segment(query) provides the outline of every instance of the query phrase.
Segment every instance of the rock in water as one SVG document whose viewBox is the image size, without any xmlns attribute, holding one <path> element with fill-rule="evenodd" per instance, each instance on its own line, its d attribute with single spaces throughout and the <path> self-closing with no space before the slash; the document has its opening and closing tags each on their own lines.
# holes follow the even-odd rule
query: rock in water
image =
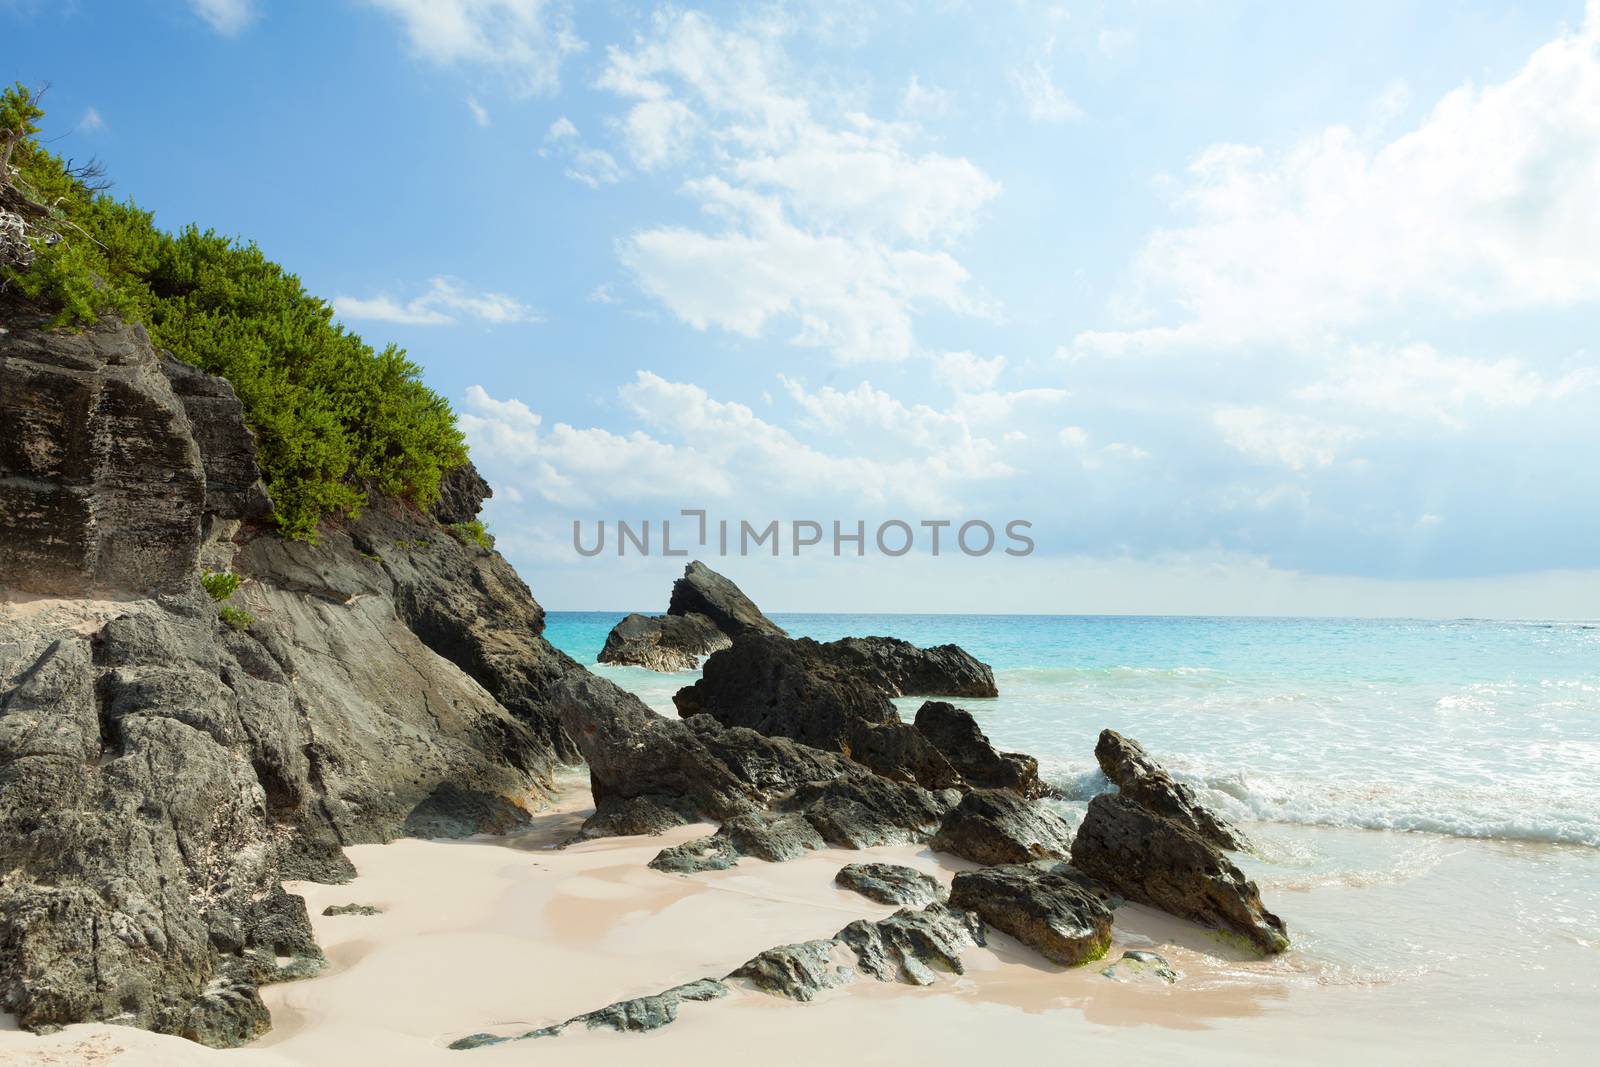
<svg viewBox="0 0 1600 1067">
<path fill-rule="evenodd" d="M 845 865 L 835 876 L 835 883 L 882 904 L 923 906 L 940 900 L 944 894 L 940 883 L 932 876 L 905 866 L 883 863 L 865 863 Z"/>
<path fill-rule="evenodd" d="M 1064 863 L 993 866 L 956 874 L 952 887 L 951 904 L 975 912 L 984 922 L 1016 938 L 1053 962 L 1072 967 L 1102 958 L 1110 947 L 1113 916 L 1105 889 Z"/>
<path fill-rule="evenodd" d="M 946 816 L 940 829 L 929 843 L 931 847 L 981 864 L 1018 864 L 1040 859 L 1065 859 L 1071 849 L 1072 831 L 1064 820 L 1046 807 L 1026 800 L 1007 790 L 973 790 Z"/>
<path fill-rule="evenodd" d="M 1049 789 L 1039 780 L 1037 760 L 1026 754 L 997 752 L 970 713 L 945 702 L 927 701 L 917 710 L 914 726 L 951 764 L 967 784 L 980 788 L 1005 788 L 1031 798 L 1045 796 Z"/>
<path fill-rule="evenodd" d="M 871 674 L 879 686 L 893 696 L 996 697 L 998 693 L 991 668 L 954 644 L 921 648 L 896 638 L 873 636 L 844 638 L 824 645 L 830 659 L 841 666 Z"/>
<path fill-rule="evenodd" d="M 1183 977 L 1161 956 L 1153 952 L 1138 950 L 1130 950 L 1124 952 L 1118 961 L 1102 970 L 1101 974 L 1116 981 L 1124 982 L 1147 979 L 1173 985 Z"/>
<path fill-rule="evenodd" d="M 1267 954 L 1282 952 L 1289 944 L 1284 922 L 1263 907 L 1257 887 L 1211 843 L 1192 830 L 1119 794 L 1101 794 L 1092 800 L 1071 848 L 1072 865 L 1125 897 L 1239 936 Z"/>
<path fill-rule="evenodd" d="M 669 602 L 668 616 L 700 615 L 710 619 L 717 629 L 731 638 L 736 638 L 750 633 L 784 635 L 784 631 L 764 615 L 748 597 L 731 581 L 696 560 L 687 565 L 684 576 L 674 583 Z"/>
<path fill-rule="evenodd" d="M 1242 832 L 1204 806 L 1189 787 L 1173 779 L 1170 774 L 1150 757 L 1139 743 L 1107 728 L 1100 735 L 1094 753 L 1103 772 L 1118 788 L 1121 794 L 1150 810 L 1175 822 L 1222 849 L 1246 850 L 1250 847 Z"/>
<path fill-rule="evenodd" d="M 708 617 L 697 613 L 680 616 L 647 616 L 635 613 L 624 617 L 608 634 L 605 644 L 597 658 L 598 662 L 638 666 L 661 672 L 691 671 L 697 668 L 702 657 L 730 646 L 732 642 Z"/>
</svg>

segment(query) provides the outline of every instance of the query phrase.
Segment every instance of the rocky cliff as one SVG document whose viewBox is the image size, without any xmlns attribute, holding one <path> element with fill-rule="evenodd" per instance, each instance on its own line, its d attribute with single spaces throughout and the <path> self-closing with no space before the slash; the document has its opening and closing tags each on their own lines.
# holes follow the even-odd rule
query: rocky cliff
<svg viewBox="0 0 1600 1067">
<path fill-rule="evenodd" d="M 469 466 L 451 474 L 431 515 L 399 500 L 375 499 L 358 520 L 324 529 L 316 545 L 276 537 L 239 404 L 229 385 L 155 352 L 142 328 L 108 321 L 77 335 L 43 329 L 41 319 L 9 311 L 0 332 L 0 1006 L 33 1030 L 86 1019 L 116 1020 L 217 1045 L 241 1044 L 270 1025 L 258 986 L 315 972 L 321 961 L 301 900 L 282 891 L 283 878 L 339 880 L 352 874 L 340 846 L 407 835 L 454 835 L 510 829 L 543 804 L 554 767 L 576 753 L 550 707 L 551 692 L 580 668 L 542 639 L 543 611 L 500 555 L 449 529 L 475 516 L 489 489 Z M 242 582 L 221 607 L 199 585 L 203 570 L 236 574 Z"/>
</svg>

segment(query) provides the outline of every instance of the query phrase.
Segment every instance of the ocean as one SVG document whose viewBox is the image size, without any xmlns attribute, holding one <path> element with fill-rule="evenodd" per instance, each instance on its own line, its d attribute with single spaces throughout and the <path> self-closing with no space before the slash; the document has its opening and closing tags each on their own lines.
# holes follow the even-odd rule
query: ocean
<svg viewBox="0 0 1600 1067">
<path fill-rule="evenodd" d="M 1088 798 L 1110 787 L 1092 757 L 1098 731 L 1110 726 L 1133 737 L 1212 805 L 1244 825 L 1258 848 L 1239 862 L 1290 925 L 1296 948 L 1280 964 L 1320 984 L 1366 986 L 1430 975 L 1447 979 L 1452 995 L 1485 997 L 1512 1029 L 1571 1000 L 1539 1000 L 1551 991 L 1535 974 L 1565 975 L 1562 992 L 1600 1004 L 1600 645 L 1600 626 L 1585 623 L 1261 618 L 785 614 L 771 616 L 794 636 L 890 635 L 924 646 L 954 641 L 995 668 L 999 698 L 960 700 L 1000 749 L 1031 753 L 1063 796 L 1062 813 L 1079 819 Z M 552 612 L 546 634 L 554 644 L 670 716 L 672 693 L 698 676 L 594 664 L 607 632 L 623 613 Z M 897 701 L 908 720 L 922 697 Z M 1508 985 L 1506 968 L 1528 970 Z"/>
</svg>

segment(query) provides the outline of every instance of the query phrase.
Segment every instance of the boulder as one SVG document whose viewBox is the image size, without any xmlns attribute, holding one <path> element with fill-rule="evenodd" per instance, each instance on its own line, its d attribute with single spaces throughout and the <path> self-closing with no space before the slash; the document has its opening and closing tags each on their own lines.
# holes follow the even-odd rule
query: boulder
<svg viewBox="0 0 1600 1067">
<path fill-rule="evenodd" d="M 998 693 L 991 668 L 953 643 L 923 649 L 901 639 L 878 636 L 844 638 L 825 645 L 828 657 L 839 666 L 870 674 L 878 685 L 892 696 L 996 697 Z"/>
<path fill-rule="evenodd" d="M 728 978 L 744 978 L 764 992 L 796 1001 L 809 1001 L 825 990 L 849 983 L 855 978 L 853 967 L 843 961 L 847 955 L 840 942 L 834 939 L 819 939 L 810 941 L 779 946 L 764 951 L 729 973 Z"/>
<path fill-rule="evenodd" d="M 905 908 L 880 921 L 857 920 L 847 926 L 835 936 L 854 953 L 860 970 L 879 981 L 928 986 L 936 982 L 935 970 L 958 975 L 966 973 L 960 956 L 965 948 L 986 943 L 983 922 L 975 914 L 941 903 L 931 902 L 920 909 Z"/>
<path fill-rule="evenodd" d="M 1187 827 L 1120 794 L 1101 794 L 1092 800 L 1071 848 L 1071 864 L 1121 895 L 1240 938 L 1267 954 L 1282 952 L 1289 944 L 1284 922 L 1263 907 L 1257 887 L 1215 845 Z"/>
<path fill-rule="evenodd" d="M 772 814 L 754 812 L 729 820 L 713 835 L 696 839 L 662 851 L 647 866 L 672 873 L 694 873 L 731 868 L 744 856 L 752 856 L 770 862 L 783 862 L 824 846 L 825 842 L 807 820 L 798 813 Z"/>
<path fill-rule="evenodd" d="M 862 863 L 845 865 L 835 876 L 835 884 L 883 904 L 919 907 L 941 900 L 945 894 L 942 886 L 934 877 L 906 866 L 884 863 Z"/>
<path fill-rule="evenodd" d="M 1144 807 L 1175 822 L 1220 848 L 1230 850 L 1246 850 L 1250 847 L 1242 832 L 1204 806 L 1189 787 L 1173 779 L 1170 774 L 1148 755 L 1139 743 L 1107 728 L 1100 734 L 1095 750 L 1097 760 L 1105 776 L 1118 787 L 1120 793 Z"/>
<path fill-rule="evenodd" d="M 997 752 L 971 714 L 946 702 L 927 701 L 917 710 L 914 727 L 940 752 L 966 783 L 979 788 L 1003 788 L 1031 798 L 1047 795 L 1050 789 L 1039 780 L 1037 760 L 1026 754 Z"/>
<path fill-rule="evenodd" d="M 1110 946 L 1113 916 L 1106 889 L 1062 862 L 995 866 L 957 874 L 952 882 L 951 905 L 975 912 L 985 923 L 1008 934 L 1063 967 L 1079 965 L 1102 958 Z"/>
<path fill-rule="evenodd" d="M 784 631 L 764 615 L 748 597 L 731 581 L 697 560 L 686 566 L 685 575 L 673 584 L 667 614 L 673 616 L 701 615 L 710 619 L 717 629 L 731 638 L 753 633 L 783 635 Z"/>
<path fill-rule="evenodd" d="M 929 843 L 930 847 L 982 864 L 1018 864 L 1040 859 L 1065 859 L 1071 849 L 1072 831 L 1063 818 L 1041 804 L 1028 801 L 1007 790 L 971 790 L 945 818 L 939 830 Z"/>
<path fill-rule="evenodd" d="M 706 616 L 695 613 L 681 616 L 648 616 L 635 613 L 627 616 L 614 626 L 597 658 L 598 662 L 642 667 L 661 672 L 691 671 L 699 667 L 701 658 L 731 645 L 731 640 Z"/>
</svg>

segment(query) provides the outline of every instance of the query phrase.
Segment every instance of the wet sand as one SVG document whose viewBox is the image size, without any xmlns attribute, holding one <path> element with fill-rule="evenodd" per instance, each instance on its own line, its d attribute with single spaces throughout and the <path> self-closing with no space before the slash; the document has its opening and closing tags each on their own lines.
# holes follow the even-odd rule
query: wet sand
<svg viewBox="0 0 1600 1067">
<path fill-rule="evenodd" d="M 557 850 L 588 812 L 582 783 L 570 783 L 557 806 L 523 834 L 454 842 L 405 841 L 348 849 L 360 877 L 345 886 L 287 883 L 305 896 L 329 963 L 320 977 L 264 989 L 275 1028 L 246 1049 L 222 1051 L 126 1028 L 82 1024 L 45 1037 L 0 1031 L 0 1064 L 234 1065 L 343 1064 L 627 1064 L 983 1064 L 986 1058 L 1171 1057 L 1182 1063 L 1539 1062 L 1582 1053 L 1600 1000 L 1600 948 L 1580 930 L 1557 929 L 1535 956 L 1507 953 L 1494 928 L 1516 920 L 1492 912 L 1507 887 L 1550 866 L 1550 850 L 1365 831 L 1255 829 L 1278 858 L 1256 870 L 1267 902 L 1288 920 L 1297 947 L 1276 960 L 1255 960 L 1188 925 L 1139 906 L 1119 909 L 1111 962 L 1128 947 L 1158 950 L 1183 976 L 1177 984 L 1107 979 L 1104 963 L 1071 970 L 1054 967 L 999 932 L 964 956 L 967 972 L 926 989 L 860 980 L 801 1005 L 740 987 L 724 1000 L 684 1004 L 677 1023 L 647 1035 L 581 1031 L 462 1052 L 445 1046 L 470 1033 L 514 1034 L 701 977 L 722 975 L 771 945 L 831 935 L 855 918 L 882 918 L 894 910 L 833 886 L 833 875 L 844 863 L 883 860 L 908 864 L 947 880 L 966 864 L 915 846 L 821 851 L 782 865 L 747 858 L 730 870 L 691 876 L 666 875 L 644 866 L 657 851 L 711 829 L 687 826 L 662 837 L 613 839 Z M 351 903 L 381 906 L 378 916 L 322 916 L 323 907 Z"/>
</svg>

